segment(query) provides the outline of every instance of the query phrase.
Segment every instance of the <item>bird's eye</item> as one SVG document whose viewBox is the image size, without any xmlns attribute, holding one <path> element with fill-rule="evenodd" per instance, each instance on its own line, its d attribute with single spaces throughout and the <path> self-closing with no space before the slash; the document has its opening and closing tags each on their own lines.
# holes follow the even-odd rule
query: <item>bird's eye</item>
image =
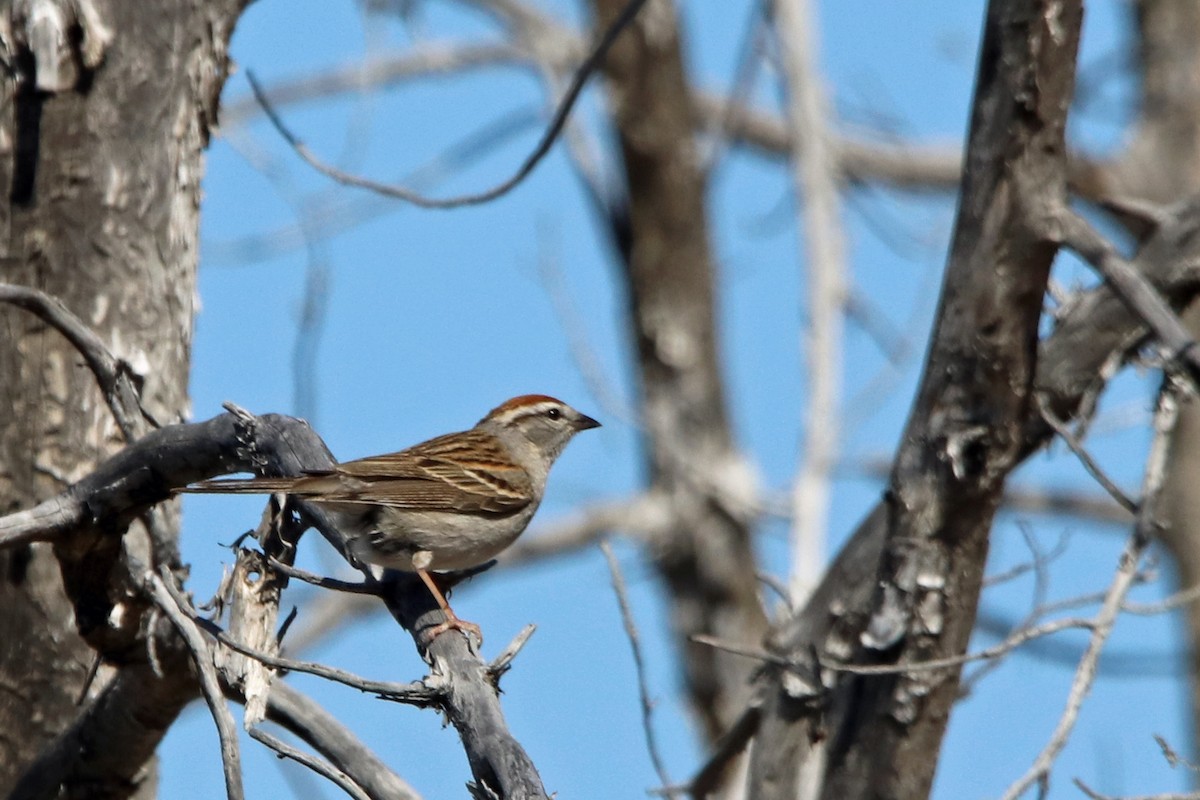
<svg viewBox="0 0 1200 800">
<path fill-rule="evenodd" d="M 551 408 L 547 410 L 546 415 L 549 419 L 554 420 L 559 420 L 562 416 L 562 411 L 558 408 Z"/>
</svg>

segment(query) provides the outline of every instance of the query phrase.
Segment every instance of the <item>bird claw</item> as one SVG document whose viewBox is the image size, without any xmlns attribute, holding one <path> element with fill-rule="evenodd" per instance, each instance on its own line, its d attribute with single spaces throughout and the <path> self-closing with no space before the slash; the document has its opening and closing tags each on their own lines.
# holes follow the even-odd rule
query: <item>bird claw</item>
<svg viewBox="0 0 1200 800">
<path fill-rule="evenodd" d="M 473 634 L 479 645 L 482 645 L 483 637 L 481 629 L 477 624 L 460 619 L 451 614 L 447 620 L 422 633 L 423 646 L 428 647 L 441 634 L 453 629 L 461 631 L 465 634 Z"/>
</svg>

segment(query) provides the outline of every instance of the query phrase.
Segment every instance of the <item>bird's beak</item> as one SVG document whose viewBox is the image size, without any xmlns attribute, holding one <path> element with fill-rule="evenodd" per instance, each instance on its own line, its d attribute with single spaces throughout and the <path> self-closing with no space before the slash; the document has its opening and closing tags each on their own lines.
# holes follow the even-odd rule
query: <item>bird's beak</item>
<svg viewBox="0 0 1200 800">
<path fill-rule="evenodd" d="M 578 431 L 601 427 L 601 423 L 594 419 L 581 413 L 575 423 L 575 426 Z"/>
</svg>

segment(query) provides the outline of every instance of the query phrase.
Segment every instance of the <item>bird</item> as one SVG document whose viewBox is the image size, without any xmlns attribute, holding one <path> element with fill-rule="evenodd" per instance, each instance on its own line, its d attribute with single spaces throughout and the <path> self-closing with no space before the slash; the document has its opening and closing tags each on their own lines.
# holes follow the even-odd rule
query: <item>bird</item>
<svg viewBox="0 0 1200 800">
<path fill-rule="evenodd" d="M 400 451 L 336 464 L 333 468 L 290 477 L 203 480 L 181 491 L 199 493 L 283 493 L 316 504 L 330 513 L 346 540 L 347 551 L 356 561 L 417 573 L 447 618 L 426 634 L 426 643 L 451 628 L 475 635 L 482 642 L 480 626 L 457 617 L 429 572 L 468 569 L 486 563 L 514 542 L 527 527 L 542 500 L 551 466 L 575 434 L 602 424 L 554 397 L 538 394 L 516 396 L 497 406 L 469 430 L 442 435 Z"/>
</svg>

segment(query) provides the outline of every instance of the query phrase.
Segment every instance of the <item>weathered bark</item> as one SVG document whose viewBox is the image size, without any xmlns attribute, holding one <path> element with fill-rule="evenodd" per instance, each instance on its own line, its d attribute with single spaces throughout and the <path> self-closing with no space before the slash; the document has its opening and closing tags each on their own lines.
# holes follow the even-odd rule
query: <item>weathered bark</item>
<svg viewBox="0 0 1200 800">
<path fill-rule="evenodd" d="M 138 3 L 36 0 L 4 7 L 0 47 L 6 65 L 0 97 L 0 280 L 35 287 L 57 297 L 98 332 L 138 375 L 147 411 L 163 421 L 184 413 L 191 338 L 202 156 L 227 68 L 226 46 L 242 3 L 159 2 L 150 14 Z M 0 795 L 6 795 L 17 777 L 81 712 L 76 702 L 97 649 L 118 671 L 126 665 L 145 673 L 141 610 L 121 569 L 121 539 L 94 539 L 55 551 L 45 543 L 0 553 L 0 687 Z M 0 514 L 32 505 L 80 477 L 122 441 L 81 357 L 59 334 L 23 311 L 0 307 L 0 506 Z M 107 691 L 106 701 L 127 703 L 124 712 L 147 739 L 121 762 L 104 765 L 64 790 L 68 796 L 104 797 L 153 792 L 153 771 L 142 764 L 190 692 L 185 683 L 132 692 Z M 155 538 L 141 525 L 125 545 L 147 560 L 174 564 L 174 511 L 158 515 Z M 91 691 L 98 694 L 112 672 L 106 666 Z"/>
<path fill-rule="evenodd" d="M 824 651 L 857 663 L 900 664 L 964 653 L 973 624 L 987 551 L 988 532 L 1008 474 L 1020 459 L 1034 386 L 1037 333 L 1044 289 L 1056 248 L 1047 224 L 1066 197 L 1065 121 L 1072 90 L 1082 8 L 1078 2 L 1051 3 L 1040 0 L 992 0 L 983 37 L 959 212 L 924 377 L 898 453 L 884 507 L 872 517 L 886 531 L 870 603 L 844 616 L 835 636 L 820 643 Z M 822 796 L 830 798 L 925 798 L 929 793 L 945 726 L 958 689 L 957 670 L 840 679 L 833 691 L 826 738 L 818 743 L 811 712 L 794 680 L 781 680 L 768 694 L 751 767 L 751 796 L 763 798 L 796 797 L 797 764 L 815 758 L 827 760 Z M 814 603 L 832 599 L 819 590 Z"/>
<path fill-rule="evenodd" d="M 714 304 L 715 268 L 707 224 L 706 187 L 693 140 L 691 91 L 684 74 L 675 9 L 670 0 L 652 0 L 613 46 L 605 65 L 609 102 L 618 133 L 625 172 L 627 208 L 616 209 L 611 225 L 623 264 L 641 388 L 650 482 L 669 504 L 672 523 L 655 541 L 651 556 L 669 591 L 671 617 L 681 657 L 690 705 L 710 740 L 714 740 L 745 704 L 751 663 L 692 642 L 689 636 L 705 633 L 731 642 L 758 643 L 768 627 L 759 599 L 749 519 L 724 492 L 746 480 L 729 428 L 719 361 Z M 598 25 L 607 26 L 626 4 L 624 0 L 594 0 Z"/>
</svg>

